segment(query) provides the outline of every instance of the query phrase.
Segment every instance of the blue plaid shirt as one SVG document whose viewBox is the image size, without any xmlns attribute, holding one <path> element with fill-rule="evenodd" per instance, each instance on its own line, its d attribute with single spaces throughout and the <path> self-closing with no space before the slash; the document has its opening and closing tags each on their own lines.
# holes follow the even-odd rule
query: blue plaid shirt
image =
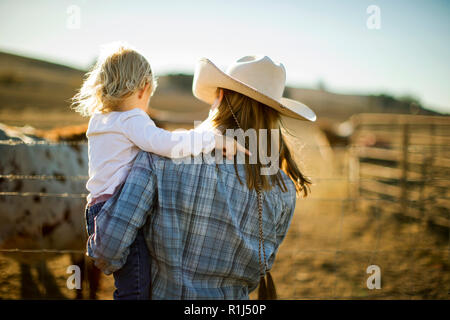
<svg viewBox="0 0 450 320">
<path fill-rule="evenodd" d="M 130 245 L 134 242 L 138 229 L 144 228 L 152 263 L 152 299 L 248 299 L 249 293 L 257 287 L 259 280 L 259 228 L 256 192 L 246 187 L 244 165 L 237 165 L 242 184 L 238 181 L 234 164 L 209 164 L 195 158 L 192 164 L 183 164 L 145 152 L 140 152 L 137 157 L 126 181 L 121 190 L 106 202 L 96 219 L 95 231 L 87 243 L 88 255 L 94 258 L 98 267 L 108 274 L 120 269 L 126 260 Z M 278 248 L 286 234 L 293 215 L 296 198 L 295 186 L 287 176 L 281 173 L 288 191 L 283 193 L 278 186 L 263 194 L 263 228 L 268 268 L 272 267 Z"/>
</svg>

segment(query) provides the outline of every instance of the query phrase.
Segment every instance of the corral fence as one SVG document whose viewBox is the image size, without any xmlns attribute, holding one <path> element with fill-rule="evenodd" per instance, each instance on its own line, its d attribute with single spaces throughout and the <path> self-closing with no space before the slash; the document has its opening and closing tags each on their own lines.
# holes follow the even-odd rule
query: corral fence
<svg viewBox="0 0 450 320">
<path fill-rule="evenodd" d="M 450 182 L 449 178 L 450 164 L 450 117 L 373 114 L 358 114 L 350 119 L 354 129 L 350 145 L 336 148 L 350 154 L 348 172 L 338 177 L 326 177 L 318 182 L 327 183 L 336 180 L 348 180 L 351 190 L 342 197 L 326 197 L 310 198 L 306 201 L 322 203 L 338 203 L 341 219 L 336 248 L 321 249 L 317 248 L 308 249 L 296 248 L 297 253 L 329 254 L 335 252 L 335 264 L 343 253 L 355 253 L 367 254 L 369 258 L 367 265 L 371 265 L 378 252 L 378 247 L 365 251 L 358 249 L 354 252 L 340 247 L 341 242 L 344 217 L 352 205 L 359 208 L 351 211 L 375 210 L 378 218 L 383 213 L 400 215 L 415 219 L 422 223 L 429 222 L 446 228 L 450 227 L 449 211 L 450 203 L 448 196 Z M 77 187 L 68 187 L 68 189 L 26 190 L 19 191 L 0 188 L 0 197 L 14 198 L 18 203 L 34 197 L 42 197 L 42 204 L 54 199 L 82 203 L 86 195 L 85 190 L 78 186 L 83 185 L 87 179 L 87 175 L 71 172 L 65 172 L 61 175 L 37 170 L 37 172 L 0 172 L 0 179 L 10 182 L 18 181 L 22 182 L 29 181 L 40 182 L 73 181 Z M 0 253 L 7 255 L 19 253 L 37 255 L 44 254 L 83 254 L 85 250 L 77 248 L 41 248 L 27 249 L 19 248 L 0 249 Z M 11 149 L 22 146 L 31 147 L 61 146 L 86 147 L 84 142 L 68 142 L 50 143 L 46 141 L 23 142 L 19 141 L 4 141 L 0 144 L 8 145 Z M 313 296 L 292 294 L 291 299 L 314 298 Z M 335 274 L 336 285 L 338 281 L 337 268 L 329 272 Z M 339 294 L 331 296 L 319 296 L 316 298 L 338 298 Z M 441 249 L 430 247 L 428 251 Z M 82 288 L 87 287 L 89 283 L 85 283 Z M 386 297 L 396 296 L 390 293 Z M 376 233 L 379 238 L 381 233 Z"/>
<path fill-rule="evenodd" d="M 357 200 L 356 204 L 360 210 L 375 208 L 383 212 L 399 215 L 448 228 L 450 227 L 450 216 L 449 212 L 450 204 L 449 194 L 450 186 L 450 116 L 432 116 L 381 114 L 357 114 L 350 119 L 354 129 L 351 139 L 350 150 L 350 180 L 355 182 L 352 191 Z"/>
</svg>

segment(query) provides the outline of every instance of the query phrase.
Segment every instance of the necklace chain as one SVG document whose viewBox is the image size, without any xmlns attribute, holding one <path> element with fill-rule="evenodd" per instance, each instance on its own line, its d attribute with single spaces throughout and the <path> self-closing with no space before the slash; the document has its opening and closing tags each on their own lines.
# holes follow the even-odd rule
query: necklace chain
<svg viewBox="0 0 450 320">
<path fill-rule="evenodd" d="M 259 248 L 258 252 L 260 268 L 260 275 L 263 277 L 268 269 L 265 250 L 263 230 L 263 221 L 262 217 L 263 211 L 263 201 L 260 181 L 258 181 L 256 186 L 258 210 L 259 226 Z M 225 95 L 226 102 L 235 121 L 238 127 L 242 130 L 242 129 L 236 116 L 233 111 L 230 103 L 227 96 Z M 261 247 L 263 252 L 264 264 L 261 258 Z"/>
</svg>

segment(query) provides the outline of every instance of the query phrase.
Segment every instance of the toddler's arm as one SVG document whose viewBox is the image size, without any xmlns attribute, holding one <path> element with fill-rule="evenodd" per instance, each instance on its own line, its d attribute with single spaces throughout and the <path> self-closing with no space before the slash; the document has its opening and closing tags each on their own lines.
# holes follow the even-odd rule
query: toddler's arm
<svg viewBox="0 0 450 320">
<path fill-rule="evenodd" d="M 201 153 L 210 153 L 214 148 L 224 150 L 228 157 L 232 156 L 239 150 L 243 152 L 247 152 L 243 147 L 230 138 L 226 138 L 211 131 L 205 131 L 187 130 L 171 132 L 157 127 L 147 114 L 143 112 L 138 114 L 134 114 L 122 119 L 122 126 L 124 134 L 138 147 L 142 150 L 171 158 L 180 158 L 192 155 L 196 156 Z"/>
</svg>

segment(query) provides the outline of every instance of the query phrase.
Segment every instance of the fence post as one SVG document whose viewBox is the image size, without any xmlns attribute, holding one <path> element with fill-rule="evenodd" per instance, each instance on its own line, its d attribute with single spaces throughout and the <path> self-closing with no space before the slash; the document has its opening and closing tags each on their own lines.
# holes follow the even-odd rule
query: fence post
<svg viewBox="0 0 450 320">
<path fill-rule="evenodd" d="M 350 199 L 351 205 L 351 210 L 354 212 L 360 208 L 359 203 L 360 192 L 360 188 L 359 183 L 360 183 L 359 162 L 359 150 L 355 149 L 360 147 L 356 142 L 355 137 L 357 137 L 358 131 L 360 128 L 360 119 L 356 116 L 352 116 L 351 120 L 353 127 L 353 132 L 350 138 L 350 146 L 348 162 L 348 182 L 350 186 L 350 191 L 348 195 Z"/>
<path fill-rule="evenodd" d="M 408 181 L 408 159 L 409 137 L 409 125 L 406 121 L 403 125 L 402 148 L 402 158 L 401 162 L 402 174 L 400 182 L 401 190 L 401 197 L 400 202 L 401 206 L 402 214 L 407 215 L 408 213 L 408 199 L 407 195 Z"/>
<path fill-rule="evenodd" d="M 435 191 L 430 192 L 426 196 L 426 187 L 429 185 L 433 178 L 434 172 L 433 168 L 434 162 L 436 155 L 435 145 L 432 143 L 435 138 L 436 134 L 435 125 L 433 121 L 430 125 L 429 139 L 430 137 L 429 149 L 427 153 L 427 158 L 425 159 L 423 164 L 426 175 L 424 178 L 425 180 L 423 184 L 423 193 L 424 202 L 422 206 L 423 210 L 422 216 L 424 228 L 428 222 L 430 215 L 430 211 L 434 210 L 433 206 L 427 206 L 428 203 L 434 203 Z"/>
</svg>

